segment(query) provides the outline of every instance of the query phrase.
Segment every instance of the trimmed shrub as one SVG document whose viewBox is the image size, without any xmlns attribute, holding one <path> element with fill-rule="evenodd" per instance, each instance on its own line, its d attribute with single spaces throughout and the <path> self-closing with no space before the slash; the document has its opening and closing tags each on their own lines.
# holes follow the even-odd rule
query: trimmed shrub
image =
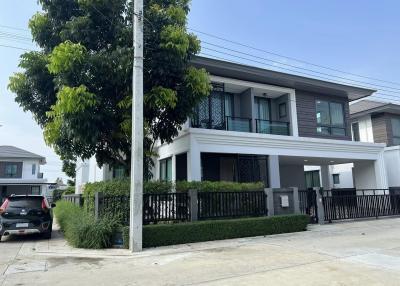
<svg viewBox="0 0 400 286">
<path fill-rule="evenodd" d="M 84 191 L 85 197 L 86 195 L 93 196 L 97 192 L 101 192 L 105 195 L 113 196 L 111 195 L 119 196 L 128 195 L 129 197 L 130 191 L 130 179 L 120 179 L 118 180 L 112 180 L 85 184 Z M 173 191 L 173 186 L 172 182 L 156 181 L 150 181 L 144 182 L 143 191 L 145 193 L 167 193 Z"/>
<path fill-rule="evenodd" d="M 258 191 L 263 189 L 265 185 L 261 182 L 253 183 L 241 183 L 221 181 L 217 182 L 205 181 L 195 181 L 191 182 L 185 181 L 179 181 L 175 183 L 162 181 L 150 181 L 144 182 L 143 191 L 145 193 L 166 193 L 174 191 L 176 189 L 177 192 L 186 192 L 190 189 L 196 189 L 199 191 L 207 192 L 216 191 Z M 121 180 L 112 180 L 92 183 L 88 183 L 85 185 L 84 192 L 85 196 L 93 196 L 97 192 L 101 192 L 105 195 L 130 195 L 130 179 L 123 179 Z"/>
<path fill-rule="evenodd" d="M 86 248 L 97 249 L 110 247 L 112 244 L 112 239 L 116 224 L 111 218 L 106 217 L 97 221 L 90 215 L 85 212 L 82 208 L 72 203 L 65 201 L 59 201 L 56 208 L 54 209 L 55 215 L 62 231 L 64 234 L 67 241 L 73 246 L 79 248 Z"/>
<path fill-rule="evenodd" d="M 223 220 L 215 220 L 185 223 L 169 224 L 147 225 L 143 227 L 143 247 L 151 247 L 180 244 L 237 238 L 268 235 L 284 233 L 297 232 L 306 230 L 310 218 L 306 215 L 288 215 L 286 216 L 260 217 Z M 123 231 L 124 247 L 128 248 L 129 228 L 125 227 Z"/>
<path fill-rule="evenodd" d="M 175 183 L 175 188 L 177 192 L 186 192 L 190 189 L 195 189 L 201 192 L 208 192 L 229 191 L 233 192 L 236 191 L 258 191 L 263 190 L 264 186 L 263 182 L 249 183 L 242 183 L 222 181 L 218 181 L 214 182 L 210 181 L 179 181 Z"/>
</svg>

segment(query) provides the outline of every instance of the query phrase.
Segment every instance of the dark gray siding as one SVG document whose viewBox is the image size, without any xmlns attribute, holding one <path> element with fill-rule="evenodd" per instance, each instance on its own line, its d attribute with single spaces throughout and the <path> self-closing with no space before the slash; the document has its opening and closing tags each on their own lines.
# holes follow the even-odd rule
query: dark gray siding
<svg viewBox="0 0 400 286">
<path fill-rule="evenodd" d="M 343 140 L 347 140 L 351 141 L 350 122 L 349 106 L 348 99 L 343 97 L 326 95 L 298 90 L 296 90 L 296 103 L 298 124 L 299 132 L 299 136 L 303 137 L 326 138 Z M 341 103 L 343 103 L 344 107 L 344 112 L 346 128 L 346 136 L 340 136 L 322 135 L 317 133 L 316 106 L 316 101 L 317 99 Z"/>
<path fill-rule="evenodd" d="M 374 139 L 375 143 L 386 143 L 388 147 L 389 146 L 393 146 L 393 132 L 392 127 L 391 118 L 396 117 L 400 117 L 397 115 L 386 113 L 378 113 L 380 114 L 375 114 L 371 116 Z"/>
<path fill-rule="evenodd" d="M 17 177 L 15 178 L 22 178 L 22 162 L 7 162 L 4 161 L 0 162 L 0 178 L 8 178 L 5 175 L 5 166 L 10 163 L 13 164 L 17 164 Z"/>
</svg>

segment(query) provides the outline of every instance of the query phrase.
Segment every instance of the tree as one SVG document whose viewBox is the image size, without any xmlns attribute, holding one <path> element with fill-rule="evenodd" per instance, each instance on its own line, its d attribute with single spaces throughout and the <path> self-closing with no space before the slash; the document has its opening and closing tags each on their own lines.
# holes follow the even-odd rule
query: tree
<svg viewBox="0 0 400 286">
<path fill-rule="evenodd" d="M 16 100 L 24 110 L 31 111 L 39 125 L 44 129 L 44 136 L 47 144 L 53 147 L 62 158 L 80 158 L 85 159 L 95 155 L 98 164 L 123 165 L 129 170 L 131 149 L 131 119 L 132 89 L 131 85 L 133 57 L 132 39 L 132 24 L 133 2 L 125 0 L 39 0 L 44 11 L 33 16 L 29 23 L 33 38 L 42 50 L 23 54 L 19 65 L 23 71 L 15 74 L 10 78 L 9 88 L 16 94 Z M 146 0 L 144 10 L 145 25 L 144 32 L 144 85 L 145 159 L 145 178 L 150 176 L 152 150 L 156 140 L 169 143 L 192 112 L 194 106 L 210 93 L 210 84 L 207 72 L 203 69 L 197 69 L 190 65 L 191 58 L 200 51 L 200 43 L 196 36 L 186 31 L 186 20 L 189 9 L 189 0 Z"/>
</svg>

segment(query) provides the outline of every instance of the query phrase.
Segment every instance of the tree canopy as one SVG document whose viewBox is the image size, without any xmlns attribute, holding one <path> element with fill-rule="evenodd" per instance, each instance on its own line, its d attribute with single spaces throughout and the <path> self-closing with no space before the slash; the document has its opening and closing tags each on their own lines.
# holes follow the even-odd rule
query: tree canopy
<svg viewBox="0 0 400 286">
<path fill-rule="evenodd" d="M 15 99 L 23 109 L 32 112 L 36 121 L 44 130 L 44 136 L 47 144 L 53 147 L 65 162 L 66 170 L 78 158 L 85 159 L 95 155 L 98 164 L 124 165 L 129 169 L 131 146 L 132 69 L 133 65 L 133 2 L 125 0 L 39 0 L 43 11 L 34 15 L 28 24 L 34 40 L 41 50 L 22 54 L 20 61 L 21 72 L 15 73 L 10 79 L 9 87 L 16 95 Z M 198 69 L 190 65 L 191 58 L 200 51 L 200 43 L 196 36 L 186 31 L 187 15 L 189 11 L 189 0 L 146 0 L 144 10 L 144 119 L 146 166 L 151 165 L 150 157 L 153 145 L 156 140 L 169 143 L 192 112 L 194 106 L 210 92 L 210 84 L 207 72 L 203 69 Z M 150 173 L 145 171 L 145 176 L 149 177 Z"/>
</svg>

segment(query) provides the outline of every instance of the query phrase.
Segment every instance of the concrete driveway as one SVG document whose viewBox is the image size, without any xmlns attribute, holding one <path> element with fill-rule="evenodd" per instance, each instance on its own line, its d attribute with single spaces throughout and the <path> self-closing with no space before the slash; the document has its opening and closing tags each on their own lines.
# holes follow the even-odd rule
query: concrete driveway
<svg viewBox="0 0 400 286">
<path fill-rule="evenodd" d="M 400 285 L 400 218 L 384 219 L 311 226 L 308 232 L 261 237 L 184 245 L 151 249 L 132 255 L 128 251 L 120 249 L 93 251 L 73 249 L 67 245 L 59 233 L 50 241 L 44 240 L 34 237 L 14 238 L 4 239 L 0 246 L 0 285 L 153 285 Z"/>
</svg>

